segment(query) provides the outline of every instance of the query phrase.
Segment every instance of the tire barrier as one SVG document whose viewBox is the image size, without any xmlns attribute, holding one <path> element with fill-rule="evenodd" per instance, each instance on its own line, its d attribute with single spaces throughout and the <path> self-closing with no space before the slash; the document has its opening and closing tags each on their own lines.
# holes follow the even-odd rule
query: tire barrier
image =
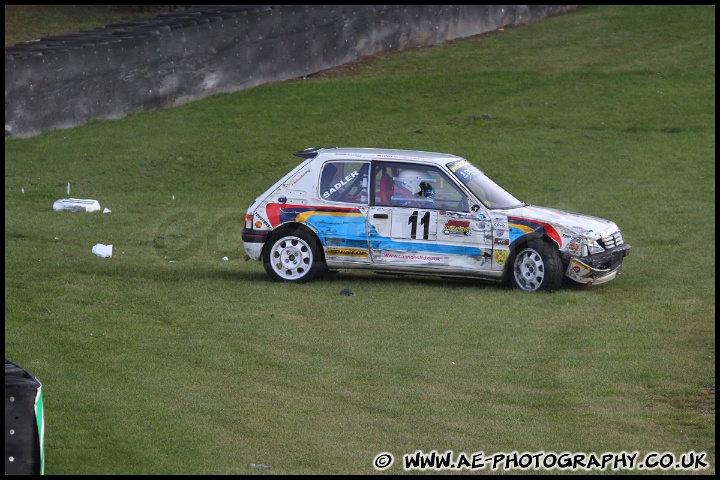
<svg viewBox="0 0 720 480">
<path fill-rule="evenodd" d="M 38 379 L 18 365 L 5 359 L 5 475 L 39 475 L 44 473 L 44 419 L 42 393 L 42 386 Z"/>
</svg>

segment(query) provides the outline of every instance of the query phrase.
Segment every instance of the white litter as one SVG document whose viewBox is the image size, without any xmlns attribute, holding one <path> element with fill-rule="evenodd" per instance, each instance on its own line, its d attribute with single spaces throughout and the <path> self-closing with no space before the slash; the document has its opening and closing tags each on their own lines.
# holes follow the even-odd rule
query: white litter
<svg viewBox="0 0 720 480">
<path fill-rule="evenodd" d="M 102 213 L 104 214 L 111 213 L 111 210 L 108 208 L 104 208 L 104 209 Z"/>
<path fill-rule="evenodd" d="M 65 199 L 61 199 L 54 202 L 53 207 L 53 211 L 70 211 L 77 212 L 79 211 L 92 212 L 100 210 L 100 205 L 97 200 L 89 199 L 80 199 L 69 198 Z"/>
<path fill-rule="evenodd" d="M 225 256 L 221 258 L 221 261 L 226 262 L 229 260 L 227 256 Z"/>
<path fill-rule="evenodd" d="M 112 257 L 112 245 L 96 244 L 92 249 L 92 253 L 100 257 L 107 258 Z"/>
</svg>

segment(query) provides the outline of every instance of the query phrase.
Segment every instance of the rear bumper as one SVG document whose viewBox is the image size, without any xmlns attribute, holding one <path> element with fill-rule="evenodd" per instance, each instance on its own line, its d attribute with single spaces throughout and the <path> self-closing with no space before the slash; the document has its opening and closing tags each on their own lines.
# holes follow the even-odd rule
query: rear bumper
<svg viewBox="0 0 720 480">
<path fill-rule="evenodd" d="M 253 260 L 260 260 L 261 258 L 263 247 L 271 231 L 262 231 L 251 229 L 242 229 L 242 240 L 244 244 L 245 251 L 248 257 Z"/>
</svg>

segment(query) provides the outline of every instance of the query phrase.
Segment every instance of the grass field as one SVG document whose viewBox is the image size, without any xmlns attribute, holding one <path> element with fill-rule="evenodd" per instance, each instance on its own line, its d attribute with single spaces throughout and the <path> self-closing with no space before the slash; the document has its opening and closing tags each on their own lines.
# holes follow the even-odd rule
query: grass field
<svg viewBox="0 0 720 480">
<path fill-rule="evenodd" d="M 402 455 L 417 452 L 607 452 L 705 453 L 706 470 L 655 470 L 648 473 L 715 474 L 715 6 L 593 6 L 543 21 L 433 47 L 377 56 L 341 76 L 312 77 L 216 96 L 170 110 L 150 112 L 5 142 L 5 356 L 28 370 L 44 384 L 46 474 L 374 474 L 373 459 L 383 451 L 396 456 L 387 473 L 403 474 Z M 529 294 L 490 284 L 344 272 L 301 285 L 270 282 L 259 263 L 242 261 L 241 223 L 248 204 L 298 162 L 294 150 L 328 145 L 429 150 L 463 155 L 522 200 L 615 220 L 633 249 L 616 281 L 590 289 L 572 288 L 550 294 Z M 53 212 L 52 202 L 69 195 L 97 199 L 110 214 Z M 90 252 L 97 243 L 113 244 L 113 258 L 99 258 Z M 353 289 L 355 298 L 338 295 L 343 288 Z"/>
<path fill-rule="evenodd" d="M 73 34 L 85 30 L 90 30 L 108 25 L 125 21 L 148 19 L 162 12 L 170 11 L 183 7 L 179 5 L 5 5 L 5 47 L 50 36 Z"/>
</svg>

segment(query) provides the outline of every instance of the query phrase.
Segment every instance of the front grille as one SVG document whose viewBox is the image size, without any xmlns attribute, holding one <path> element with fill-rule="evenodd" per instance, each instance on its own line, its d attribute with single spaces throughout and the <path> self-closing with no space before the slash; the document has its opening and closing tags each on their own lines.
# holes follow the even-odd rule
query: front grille
<svg viewBox="0 0 720 480">
<path fill-rule="evenodd" d="M 608 236 L 603 236 L 598 242 L 603 248 L 608 249 L 616 247 L 621 245 L 624 243 L 621 232 L 619 230 Z"/>
</svg>

